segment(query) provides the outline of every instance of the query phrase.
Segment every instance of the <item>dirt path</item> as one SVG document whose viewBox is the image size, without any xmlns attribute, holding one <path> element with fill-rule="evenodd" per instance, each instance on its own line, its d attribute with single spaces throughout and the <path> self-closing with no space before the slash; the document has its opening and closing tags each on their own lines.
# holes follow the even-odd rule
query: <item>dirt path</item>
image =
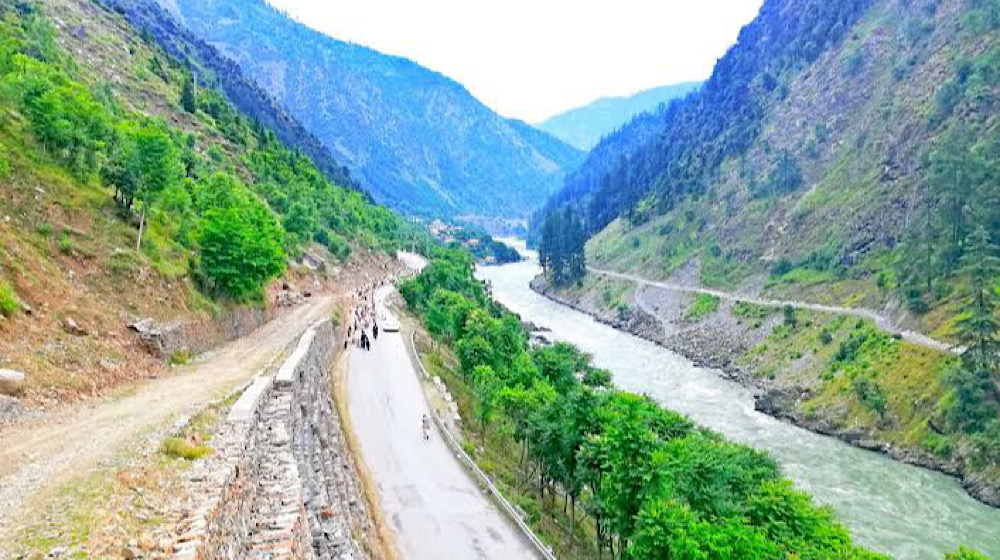
<svg viewBox="0 0 1000 560">
<path fill-rule="evenodd" d="M 872 320 L 879 329 L 891 334 L 898 334 L 905 340 L 916 345 L 943 352 L 961 353 L 961 349 L 918 332 L 900 329 L 888 318 L 874 310 L 859 308 L 844 307 L 789 300 L 779 300 L 732 293 L 708 288 L 687 286 L 674 283 L 652 281 L 630 274 L 588 267 L 588 272 L 633 282 L 637 284 L 671 291 L 706 294 L 728 301 L 741 301 L 752 304 L 770 307 L 782 307 L 789 306 L 793 308 L 828 313 L 848 315 Z"/>
<path fill-rule="evenodd" d="M 429 409 L 401 333 L 383 333 L 373 342 L 371 351 L 351 349 L 348 377 L 348 392 L 351 423 L 360 442 L 364 462 L 375 480 L 382 508 L 403 558 L 436 560 L 443 558 L 505 559 L 537 558 L 525 539 L 469 477 L 434 430 L 426 442 L 421 435 L 421 418 Z"/>
<path fill-rule="evenodd" d="M 45 504 L 64 482 L 85 474 L 128 444 L 180 414 L 191 413 L 212 402 L 219 400 L 282 354 L 287 346 L 310 324 L 330 314 L 334 299 L 330 296 L 319 296 L 285 313 L 246 337 L 229 343 L 169 376 L 137 384 L 134 392 L 99 404 L 83 407 L 40 426 L 13 427 L 0 433 L 0 517 L 0 551 L 4 539 L 16 535 L 16 528 L 43 510 Z"/>
</svg>

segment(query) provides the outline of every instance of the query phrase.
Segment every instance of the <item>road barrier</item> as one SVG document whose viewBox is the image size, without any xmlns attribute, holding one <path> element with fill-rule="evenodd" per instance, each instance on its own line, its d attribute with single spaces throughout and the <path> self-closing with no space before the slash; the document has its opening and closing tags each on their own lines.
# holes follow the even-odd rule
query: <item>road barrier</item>
<svg viewBox="0 0 1000 560">
<path fill-rule="evenodd" d="M 433 408 L 429 407 L 436 426 L 446 442 L 458 458 L 462 460 L 478 479 L 482 485 L 489 489 L 502 511 L 516 524 L 542 557 L 548 560 L 556 560 L 556 556 L 532 530 L 525 522 L 515 508 L 503 495 L 486 473 L 481 470 L 456 441 Z M 424 366 L 415 345 L 415 331 L 411 331 L 409 348 L 424 377 L 429 380 L 431 376 Z"/>
</svg>

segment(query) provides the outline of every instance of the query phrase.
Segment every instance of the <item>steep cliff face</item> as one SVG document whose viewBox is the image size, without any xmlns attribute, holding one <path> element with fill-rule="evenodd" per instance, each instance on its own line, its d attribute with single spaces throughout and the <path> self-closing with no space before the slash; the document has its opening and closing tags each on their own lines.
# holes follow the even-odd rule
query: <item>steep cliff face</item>
<svg viewBox="0 0 1000 560">
<path fill-rule="evenodd" d="M 338 41 L 297 23 L 258 0 L 221 1 L 181 0 L 172 3 L 177 14 L 190 29 L 230 57 L 272 94 L 358 176 L 378 200 L 409 213 L 472 214 L 512 217 L 524 216 L 558 188 L 566 171 L 578 165 L 583 153 L 518 121 L 504 119 L 476 100 L 460 84 L 405 59 L 389 56 L 361 46 Z"/>
</svg>

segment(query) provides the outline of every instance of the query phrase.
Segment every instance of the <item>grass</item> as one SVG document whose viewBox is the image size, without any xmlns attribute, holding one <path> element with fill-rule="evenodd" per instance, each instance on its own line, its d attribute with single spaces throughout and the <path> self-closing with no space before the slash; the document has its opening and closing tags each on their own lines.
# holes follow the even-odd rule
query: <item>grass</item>
<svg viewBox="0 0 1000 560">
<path fill-rule="evenodd" d="M 160 446 L 160 453 L 168 457 L 176 459 L 183 459 L 191 461 L 203 458 L 211 452 L 211 448 L 208 445 L 192 442 L 180 437 L 167 437 L 162 440 Z"/>
<path fill-rule="evenodd" d="M 694 322 L 699 321 L 705 317 L 714 313 L 718 310 L 720 303 L 720 299 L 716 296 L 709 294 L 704 294 L 700 293 L 695 295 L 691 304 L 685 312 L 685 319 Z"/>
<path fill-rule="evenodd" d="M 10 317 L 19 309 L 19 300 L 13 288 L 4 280 L 0 278 L 0 313 L 5 317 Z"/>
<path fill-rule="evenodd" d="M 213 449 L 206 443 L 210 438 L 212 430 L 220 418 L 220 411 L 225 405 L 233 403 L 239 395 L 235 392 L 228 400 L 217 403 L 206 408 L 191 418 L 178 435 L 162 438 L 159 449 L 160 453 L 169 458 L 191 461 L 203 458 L 210 454 Z"/>
<path fill-rule="evenodd" d="M 185 365 L 190 361 L 192 357 L 190 352 L 186 349 L 181 349 L 173 352 L 168 360 L 171 365 Z"/>
</svg>

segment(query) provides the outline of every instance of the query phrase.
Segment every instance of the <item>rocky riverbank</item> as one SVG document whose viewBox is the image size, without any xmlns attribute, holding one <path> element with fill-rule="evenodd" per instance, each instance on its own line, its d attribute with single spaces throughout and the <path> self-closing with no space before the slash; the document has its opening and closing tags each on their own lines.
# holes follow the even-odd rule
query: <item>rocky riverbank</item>
<svg viewBox="0 0 1000 560">
<path fill-rule="evenodd" d="M 959 478 L 967 491 L 978 500 L 995 507 L 1000 507 L 1000 479 L 986 471 L 975 471 L 958 453 L 943 459 L 919 447 L 896 444 L 880 438 L 876 430 L 849 422 L 847 407 L 815 408 L 801 406 L 818 391 L 821 380 L 807 373 L 816 366 L 807 355 L 782 365 L 779 371 L 754 349 L 764 344 L 783 321 L 782 312 L 740 308 L 730 302 L 719 302 L 717 309 L 696 319 L 690 316 L 694 298 L 691 294 L 648 287 L 637 287 L 624 280 L 590 279 L 587 284 L 558 290 L 546 285 L 544 277 L 538 276 L 531 283 L 531 288 L 541 295 L 589 315 L 598 321 L 652 342 L 679 354 L 701 367 L 716 369 L 725 377 L 755 390 L 755 409 L 814 432 L 834 437 L 858 447 L 882 453 L 902 462 L 942 472 Z M 609 306 L 610 293 L 628 293 L 629 297 Z"/>
</svg>

